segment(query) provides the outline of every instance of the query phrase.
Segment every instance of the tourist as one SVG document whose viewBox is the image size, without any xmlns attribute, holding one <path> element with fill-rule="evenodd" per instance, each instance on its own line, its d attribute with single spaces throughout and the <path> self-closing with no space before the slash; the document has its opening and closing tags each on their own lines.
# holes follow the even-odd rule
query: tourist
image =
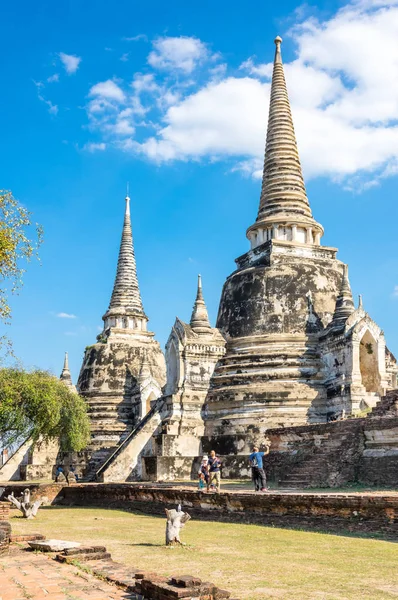
<svg viewBox="0 0 398 600">
<path fill-rule="evenodd" d="M 75 468 L 74 466 L 70 466 L 68 473 L 67 471 L 66 478 L 69 486 L 72 483 L 76 483 L 77 481 L 77 476 L 75 472 Z"/>
<path fill-rule="evenodd" d="M 215 451 L 213 449 L 210 453 L 210 457 L 208 461 L 209 477 L 207 483 L 207 491 L 210 492 L 210 486 L 215 485 L 216 491 L 218 493 L 220 492 L 220 488 L 221 474 L 220 470 L 221 466 L 221 461 L 216 455 Z M 212 483 L 215 482 L 215 484 Z"/>
<path fill-rule="evenodd" d="M 200 490 L 207 486 L 209 478 L 209 472 L 208 459 L 207 455 L 204 455 L 198 472 L 199 479 L 199 483 L 198 486 Z"/>
<path fill-rule="evenodd" d="M 65 480 L 64 471 L 63 467 L 59 465 L 56 470 L 55 482 L 57 483 Z"/>
<path fill-rule="evenodd" d="M 266 483 L 266 477 L 265 472 L 263 466 L 263 457 L 269 454 L 270 449 L 267 444 L 265 452 L 259 452 L 259 448 L 253 445 L 252 452 L 249 457 L 249 460 L 252 472 L 252 479 L 255 487 L 255 491 L 267 492 Z"/>
</svg>

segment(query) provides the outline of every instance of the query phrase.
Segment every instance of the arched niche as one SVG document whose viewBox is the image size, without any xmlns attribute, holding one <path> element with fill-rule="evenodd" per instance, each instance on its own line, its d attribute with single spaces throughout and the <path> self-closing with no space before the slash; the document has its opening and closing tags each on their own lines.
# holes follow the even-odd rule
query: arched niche
<svg viewBox="0 0 398 600">
<path fill-rule="evenodd" d="M 166 393 L 169 394 L 173 394 L 177 391 L 178 387 L 179 377 L 179 357 L 177 349 L 174 343 L 172 341 L 168 347 L 166 359 L 167 380 Z"/>
</svg>

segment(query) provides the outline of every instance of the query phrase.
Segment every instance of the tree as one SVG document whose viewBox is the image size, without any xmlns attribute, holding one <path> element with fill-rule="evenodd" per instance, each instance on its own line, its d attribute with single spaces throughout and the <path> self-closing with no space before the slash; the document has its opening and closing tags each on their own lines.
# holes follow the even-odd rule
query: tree
<svg viewBox="0 0 398 600">
<path fill-rule="evenodd" d="M 9 303 L 9 293 L 14 294 L 22 286 L 24 271 L 23 264 L 30 261 L 32 257 L 38 257 L 38 249 L 42 241 L 43 232 L 41 226 L 37 224 L 33 225 L 30 212 L 19 203 L 13 196 L 11 192 L 0 190 L 0 317 L 0 321 L 8 325 L 11 317 L 11 311 Z M 34 232 L 31 237 L 32 227 Z"/>
<path fill-rule="evenodd" d="M 19 439 L 30 437 L 34 443 L 40 439 L 47 441 L 54 439 L 59 440 L 61 450 L 65 452 L 82 450 L 88 444 L 90 437 L 90 424 L 84 399 L 67 388 L 64 383 L 46 371 L 41 370 L 25 371 L 19 368 L 2 368 L 0 372 L 0 434 L 3 446 L 7 446 Z"/>
</svg>

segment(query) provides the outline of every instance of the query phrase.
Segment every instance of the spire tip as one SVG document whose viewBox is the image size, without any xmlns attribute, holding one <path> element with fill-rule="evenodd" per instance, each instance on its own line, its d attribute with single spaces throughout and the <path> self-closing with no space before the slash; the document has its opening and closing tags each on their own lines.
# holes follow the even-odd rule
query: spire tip
<svg viewBox="0 0 398 600">
<path fill-rule="evenodd" d="M 130 215 L 130 197 L 127 195 L 126 194 L 125 200 L 126 204 L 125 211 L 125 216 Z"/>
<path fill-rule="evenodd" d="M 274 42 L 277 46 L 282 43 L 283 40 L 282 39 L 280 36 L 277 36 L 274 41 Z"/>
</svg>

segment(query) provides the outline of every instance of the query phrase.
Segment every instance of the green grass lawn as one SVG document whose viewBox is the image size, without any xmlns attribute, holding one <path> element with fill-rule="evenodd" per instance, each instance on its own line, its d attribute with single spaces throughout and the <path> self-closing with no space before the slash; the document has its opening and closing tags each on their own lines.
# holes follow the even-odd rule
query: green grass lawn
<svg viewBox="0 0 398 600">
<path fill-rule="evenodd" d="M 11 521 L 14 533 L 39 532 L 49 537 L 77 541 L 87 544 L 104 544 L 112 554 L 113 559 L 135 567 L 148 569 L 165 575 L 178 574 L 193 574 L 232 591 L 234 596 L 247 600 L 283 599 L 288 600 L 365 600 L 398 599 L 398 544 L 385 541 L 288 530 L 251 525 L 202 522 L 193 518 L 182 531 L 182 539 L 188 544 L 184 548 L 164 547 L 165 518 L 145 516 L 120 510 L 92 508 L 68 508 L 46 507 L 39 510 L 38 517 L 33 521 L 22 519 L 13 509 Z"/>
</svg>

